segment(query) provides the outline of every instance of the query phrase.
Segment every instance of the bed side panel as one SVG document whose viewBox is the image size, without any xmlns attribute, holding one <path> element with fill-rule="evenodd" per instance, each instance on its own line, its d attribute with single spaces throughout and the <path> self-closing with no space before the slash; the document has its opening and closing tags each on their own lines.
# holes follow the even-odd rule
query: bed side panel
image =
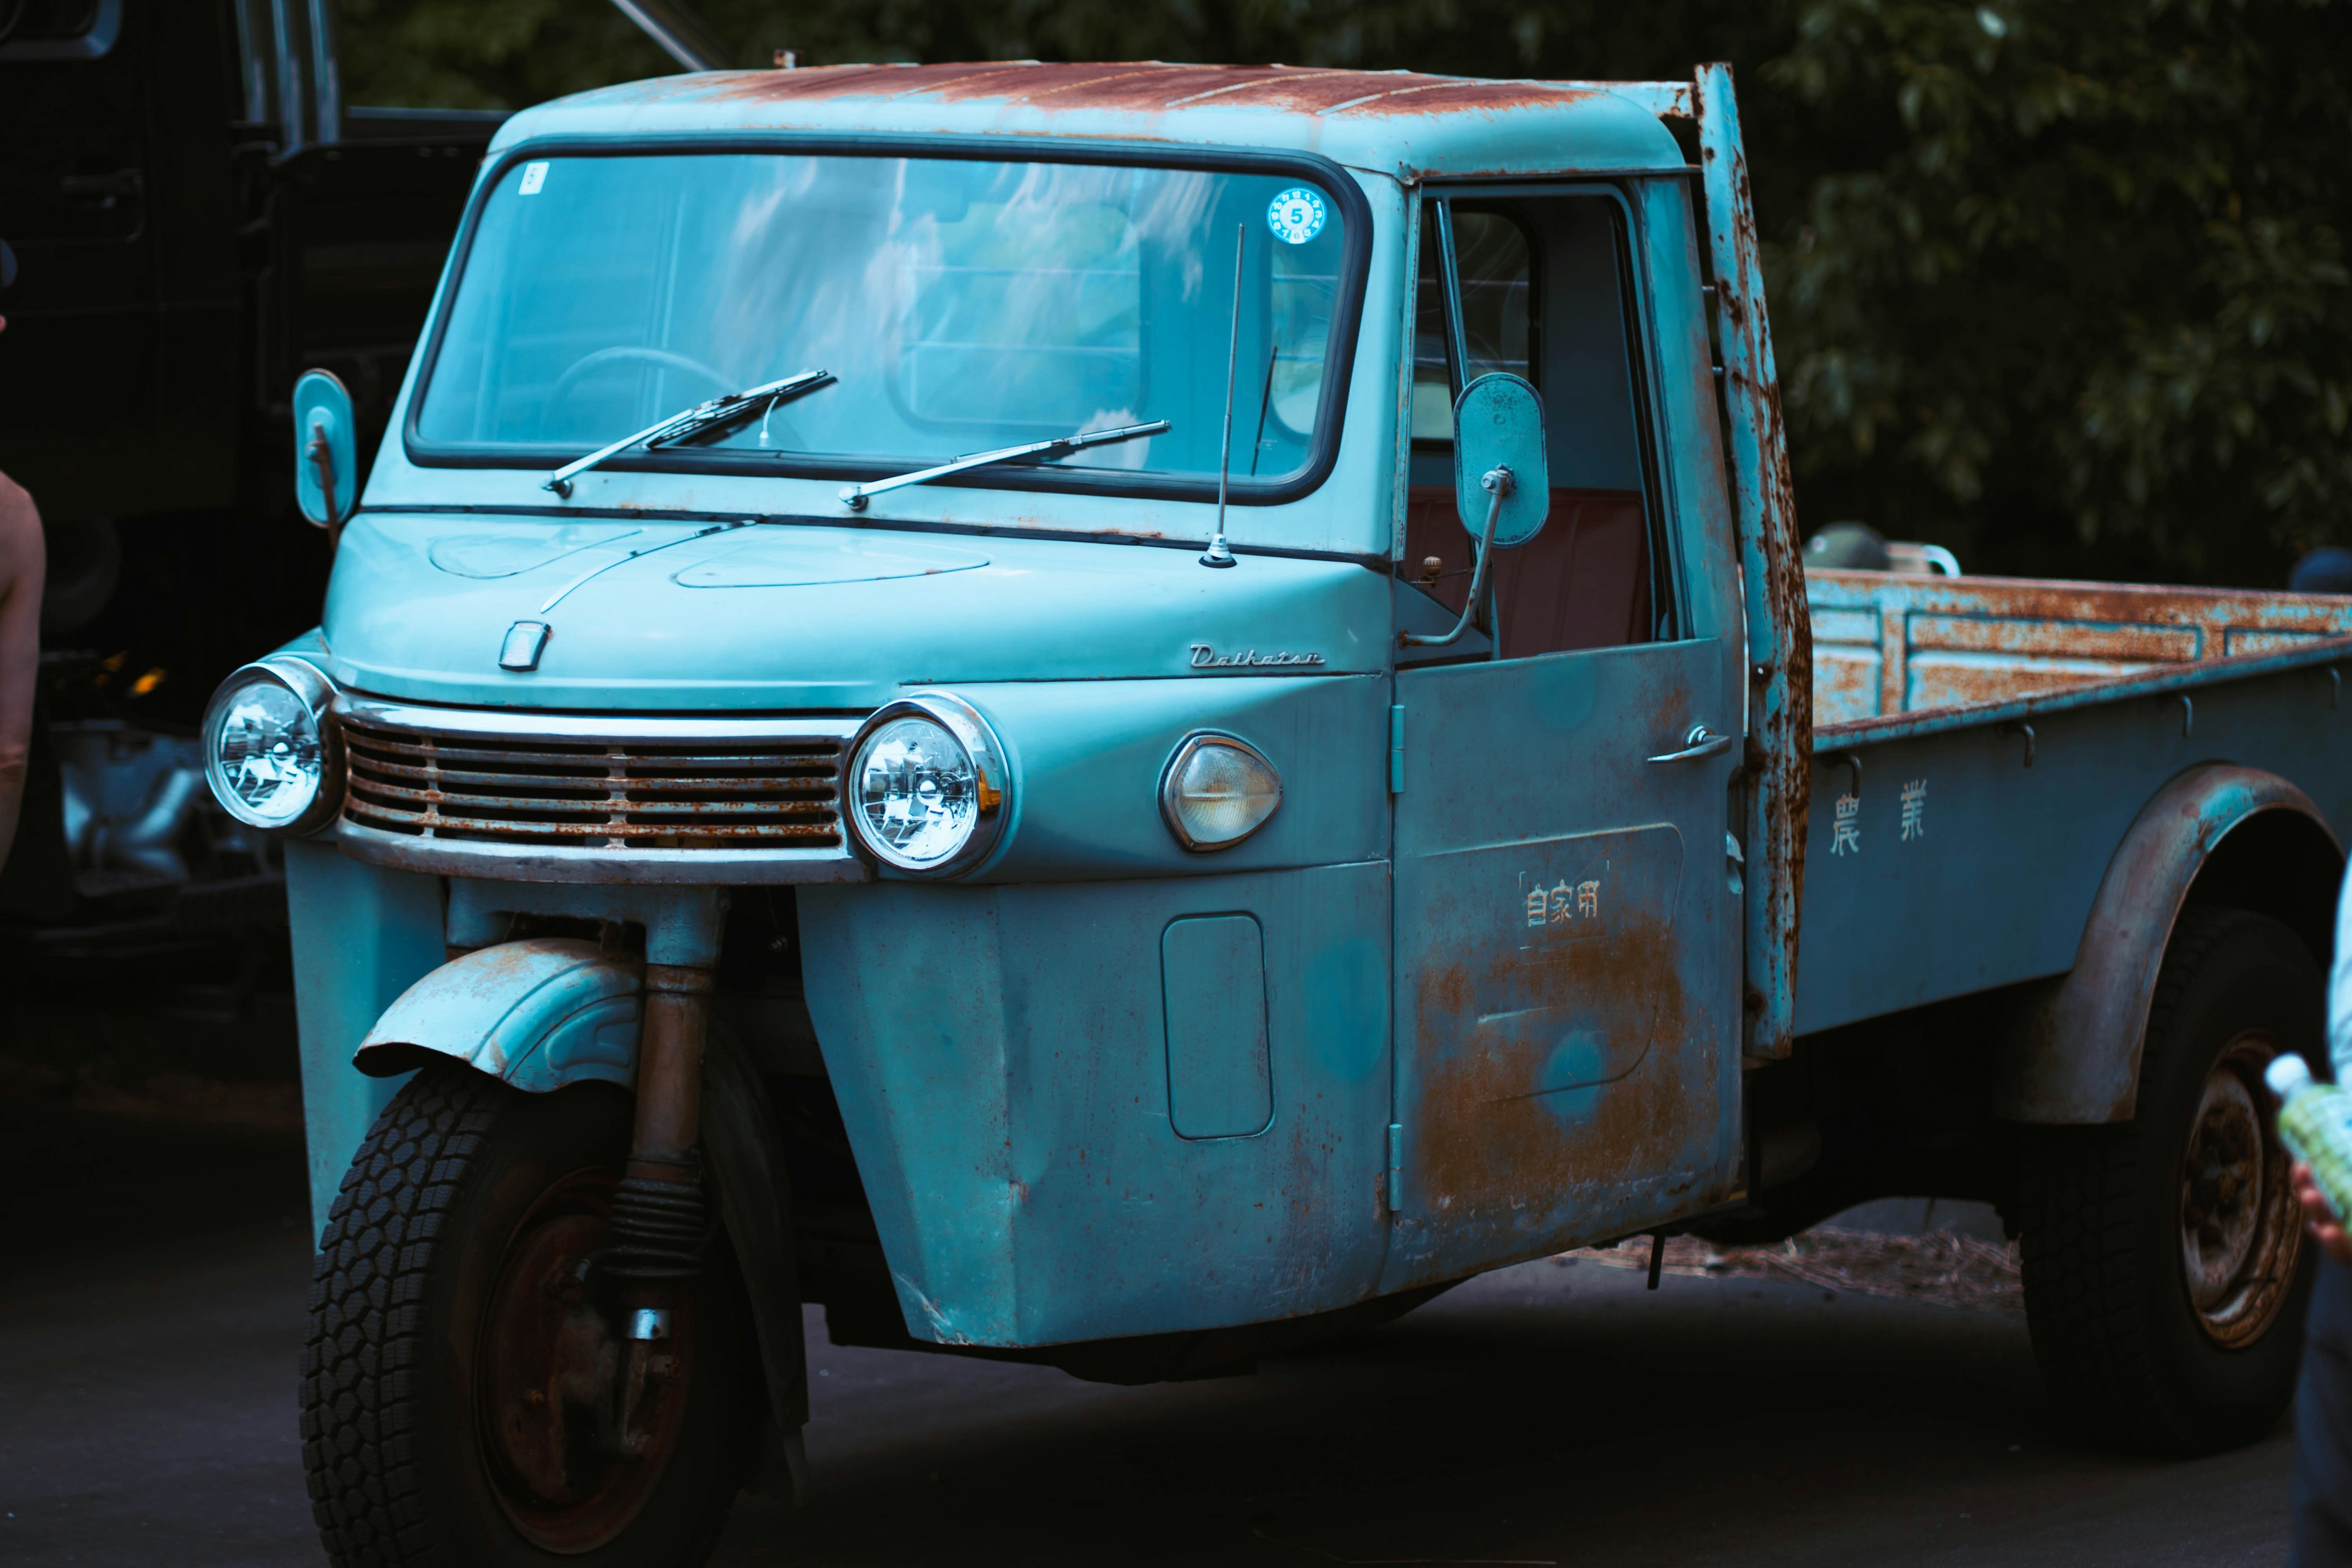
<svg viewBox="0 0 2352 1568">
<path fill-rule="evenodd" d="M 1885 740 L 1824 736 L 1817 752 L 1797 1014 L 1801 1034 L 2071 969 L 2101 879 L 2133 821 L 2167 782 L 2199 763 L 2234 763 L 2278 774 L 2308 794 L 2340 841 L 2352 825 L 2352 703 L 2325 664 L 2244 679 L 2196 682 L 2184 691 L 2125 696 L 2013 722 L 1978 722 Z"/>
<path fill-rule="evenodd" d="M 1817 648 L 1814 680 L 1817 725 L 1991 701 L 2128 678 L 2163 666 L 2284 651 L 2352 632 L 2352 599 L 2330 595 L 1992 578 L 1938 578 L 1867 572 L 1815 571 L 1806 574 Z"/>
</svg>

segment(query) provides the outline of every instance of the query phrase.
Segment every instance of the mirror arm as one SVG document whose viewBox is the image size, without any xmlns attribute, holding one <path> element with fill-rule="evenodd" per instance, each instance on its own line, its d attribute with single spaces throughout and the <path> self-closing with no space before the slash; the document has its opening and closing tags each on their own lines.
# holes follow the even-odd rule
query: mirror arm
<svg viewBox="0 0 2352 1568">
<path fill-rule="evenodd" d="M 1505 466 L 1487 471 L 1480 482 L 1490 497 L 1486 523 L 1478 545 L 1473 577 L 1459 620 L 1451 631 L 1439 637 L 1407 633 L 1400 635 L 1400 646 L 1441 647 L 1453 645 L 1466 632 L 1478 610 L 1486 590 L 1493 541 L 1503 500 L 1516 486 L 1512 469 Z"/>
<path fill-rule="evenodd" d="M 326 515 L 323 526 L 328 535 L 330 559 L 331 563 L 339 537 L 342 520 L 337 515 L 336 496 L 336 481 L 331 444 L 323 430 L 314 426 L 307 454 L 320 482 L 322 507 Z"/>
<path fill-rule="evenodd" d="M 322 525 L 327 536 L 328 563 L 331 575 L 339 549 L 341 531 L 345 520 L 339 514 L 336 492 L 337 479 L 331 443 L 323 428 L 314 425 L 306 453 L 320 483 L 322 509 L 325 514 Z"/>
</svg>

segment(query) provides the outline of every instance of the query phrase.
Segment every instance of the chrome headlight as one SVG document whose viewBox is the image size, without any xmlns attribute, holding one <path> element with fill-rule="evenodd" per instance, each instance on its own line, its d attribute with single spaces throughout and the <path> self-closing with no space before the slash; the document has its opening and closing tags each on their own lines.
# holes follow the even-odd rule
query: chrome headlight
<svg viewBox="0 0 2352 1568">
<path fill-rule="evenodd" d="M 1202 853 L 1231 847 L 1251 835 L 1271 816 L 1282 800 L 1282 786 L 1276 771 L 1258 751 L 1233 736 L 1202 731 L 1187 737 L 1171 757 L 1161 777 L 1160 796 L 1161 812 L 1171 832 L 1187 849 Z"/>
<path fill-rule="evenodd" d="M 292 834 L 308 834 L 326 826 L 341 807 L 344 777 L 341 742 L 329 713 L 335 688 L 312 664 L 294 657 L 274 656 L 237 669 L 219 687 L 208 705 L 202 728 L 206 779 L 222 807 L 239 822 L 257 828 Z"/>
<path fill-rule="evenodd" d="M 958 698 L 931 693 L 887 704 L 868 720 L 853 744 L 845 788 L 847 816 L 860 846 L 887 865 L 908 871 L 945 876 L 969 869 L 985 857 L 1002 833 L 1008 777 L 1002 749 L 979 712 Z"/>
</svg>

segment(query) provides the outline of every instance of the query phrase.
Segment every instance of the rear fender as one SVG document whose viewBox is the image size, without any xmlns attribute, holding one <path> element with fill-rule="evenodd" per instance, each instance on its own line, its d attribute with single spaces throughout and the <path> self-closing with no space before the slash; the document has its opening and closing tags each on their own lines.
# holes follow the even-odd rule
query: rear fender
<svg viewBox="0 0 2352 1568">
<path fill-rule="evenodd" d="M 355 1053 L 354 1065 L 364 1075 L 387 1077 L 420 1067 L 436 1055 L 454 1058 L 527 1092 L 545 1092 L 589 1079 L 634 1088 L 642 1017 L 640 963 L 606 954 L 594 941 L 573 938 L 530 938 L 482 948 L 443 964 L 412 985 L 383 1014 Z"/>
<path fill-rule="evenodd" d="M 2343 863 L 2342 849 L 2315 804 L 2295 785 L 2274 774 L 2235 765 L 2208 764 L 2183 773 L 2160 790 L 2133 822 L 2102 880 L 2071 972 L 2056 980 L 2023 989 L 2014 1026 L 2006 1030 L 1995 1088 L 1995 1110 L 2009 1121 L 2042 1124 L 2097 1124 L 2129 1121 L 2135 1112 L 2142 1045 L 2162 961 L 2179 911 L 2191 900 L 2230 903 L 2275 916 L 2296 929 L 2324 964 L 2328 957 L 2328 917 Z"/>
</svg>

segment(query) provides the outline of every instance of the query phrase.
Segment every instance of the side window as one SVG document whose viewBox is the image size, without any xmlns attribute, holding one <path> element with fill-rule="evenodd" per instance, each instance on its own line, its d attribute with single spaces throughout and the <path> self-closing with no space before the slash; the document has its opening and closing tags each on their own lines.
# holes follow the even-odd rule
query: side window
<svg viewBox="0 0 2352 1568">
<path fill-rule="evenodd" d="M 1448 204 L 1460 297 L 1461 342 L 1452 342 L 1443 280 L 1438 202 L 1424 207 L 1415 350 L 1405 574 L 1458 614 L 1470 579 L 1473 546 L 1454 512 L 1450 407 L 1462 384 L 1496 370 L 1525 375 L 1545 398 L 1551 494 L 1548 525 L 1531 544 L 1496 555 L 1491 605 L 1481 620 L 1499 624 L 1499 657 L 1512 658 L 1660 640 L 1674 636 L 1647 454 L 1622 207 L 1602 195 L 1454 199 Z M 1423 569 L 1433 557 L 1439 564 L 1433 579 Z"/>
<path fill-rule="evenodd" d="M 1465 331 L 1463 384 L 1492 371 L 1506 371 L 1533 380 L 1532 243 L 1525 230 L 1506 213 L 1455 207 L 1453 216 Z M 1446 340 L 1446 311 L 1433 220 L 1425 225 L 1418 290 L 1412 437 L 1450 445 L 1455 379 Z"/>
</svg>

